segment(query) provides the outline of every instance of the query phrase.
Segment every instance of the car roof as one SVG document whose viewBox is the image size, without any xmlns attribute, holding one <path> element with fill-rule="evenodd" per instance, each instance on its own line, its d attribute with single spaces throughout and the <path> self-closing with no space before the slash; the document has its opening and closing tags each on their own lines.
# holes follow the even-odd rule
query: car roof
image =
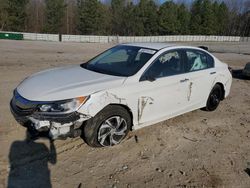
<svg viewBox="0 0 250 188">
<path fill-rule="evenodd" d="M 176 46 L 176 44 L 166 43 L 150 43 L 144 42 L 146 43 L 141 42 L 143 43 L 125 43 L 120 45 L 133 46 L 145 48 L 148 48 L 156 50 L 158 50 L 169 47 Z"/>
</svg>

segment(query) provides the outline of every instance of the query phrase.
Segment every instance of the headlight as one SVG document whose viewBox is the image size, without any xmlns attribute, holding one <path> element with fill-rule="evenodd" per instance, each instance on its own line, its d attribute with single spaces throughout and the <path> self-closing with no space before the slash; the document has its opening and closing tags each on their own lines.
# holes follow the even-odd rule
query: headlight
<svg viewBox="0 0 250 188">
<path fill-rule="evenodd" d="M 82 105 L 86 102 L 89 97 L 78 97 L 73 99 L 61 101 L 51 102 L 53 103 L 40 104 L 38 107 L 38 112 L 42 113 L 46 113 L 53 114 L 51 113 L 59 114 L 70 113 L 76 111 Z"/>
</svg>

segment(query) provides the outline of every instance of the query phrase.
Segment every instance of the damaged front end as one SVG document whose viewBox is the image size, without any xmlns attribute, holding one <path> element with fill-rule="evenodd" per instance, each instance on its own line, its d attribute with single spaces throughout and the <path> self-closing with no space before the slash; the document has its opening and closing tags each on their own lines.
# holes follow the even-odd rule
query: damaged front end
<svg viewBox="0 0 250 188">
<path fill-rule="evenodd" d="M 82 132 L 81 125 L 82 127 L 83 122 L 91 118 L 90 116 L 82 114 L 76 111 L 76 108 L 72 108 L 72 102 L 79 107 L 88 99 L 86 98 L 81 98 L 78 105 L 76 101 L 70 102 L 73 101 L 66 100 L 60 103 L 54 102 L 47 102 L 49 103 L 42 102 L 38 102 L 30 101 L 24 98 L 15 90 L 14 95 L 10 103 L 11 111 L 17 121 L 23 126 L 27 128 L 30 133 L 32 137 L 46 137 L 53 140 L 58 139 L 65 139 L 68 137 L 74 138 L 80 136 Z M 72 109 L 63 111 L 62 107 L 66 108 L 70 108 Z"/>
</svg>

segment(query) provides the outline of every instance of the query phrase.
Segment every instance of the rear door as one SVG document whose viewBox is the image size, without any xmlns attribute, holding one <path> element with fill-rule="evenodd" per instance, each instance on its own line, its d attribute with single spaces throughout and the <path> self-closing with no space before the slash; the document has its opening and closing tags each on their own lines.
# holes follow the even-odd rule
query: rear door
<svg viewBox="0 0 250 188">
<path fill-rule="evenodd" d="M 213 82 L 214 82 L 216 75 L 216 71 L 214 67 L 214 59 L 210 55 L 203 51 L 194 49 L 186 49 L 184 50 L 185 60 L 185 69 L 188 81 L 187 103 L 187 108 L 190 109 L 200 108 L 205 106 L 206 104 L 207 99 L 212 88 L 214 84 Z"/>
</svg>

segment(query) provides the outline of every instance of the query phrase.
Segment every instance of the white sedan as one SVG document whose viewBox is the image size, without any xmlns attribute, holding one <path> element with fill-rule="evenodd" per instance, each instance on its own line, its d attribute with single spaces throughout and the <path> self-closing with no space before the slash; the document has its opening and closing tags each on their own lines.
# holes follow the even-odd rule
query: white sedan
<svg viewBox="0 0 250 188">
<path fill-rule="evenodd" d="M 45 136 L 54 139 L 82 136 L 86 143 L 93 147 L 112 146 L 120 143 L 126 136 L 130 130 L 135 130 L 194 110 L 203 108 L 208 111 L 212 111 L 216 109 L 221 101 L 229 95 L 232 79 L 227 64 L 223 63 L 207 51 L 200 48 L 161 43 L 134 43 L 118 45 L 102 53 L 84 64 L 52 69 L 37 73 L 25 79 L 14 91 L 14 95 L 10 104 L 13 115 L 20 124 L 26 127 L 33 137 Z"/>
</svg>

